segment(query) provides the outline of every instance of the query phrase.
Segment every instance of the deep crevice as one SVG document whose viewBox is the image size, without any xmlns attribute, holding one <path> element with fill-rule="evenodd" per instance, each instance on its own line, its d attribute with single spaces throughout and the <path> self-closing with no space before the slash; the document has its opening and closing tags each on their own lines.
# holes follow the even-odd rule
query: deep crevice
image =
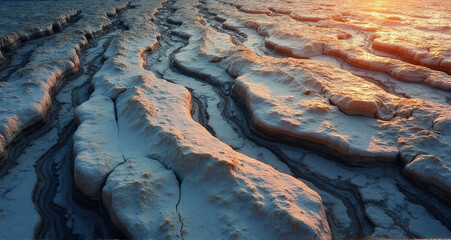
<svg viewBox="0 0 451 240">
<path fill-rule="evenodd" d="M 70 14 L 64 18 L 64 23 L 61 24 L 56 22 L 52 23 L 52 28 L 43 32 L 39 28 L 29 29 L 28 32 L 30 34 L 25 34 L 24 36 L 20 36 L 16 41 L 12 42 L 8 42 L 9 35 L 0 38 L 1 47 L 2 52 L 4 50 L 9 51 L 18 49 L 22 43 L 39 38 L 44 37 L 58 33 L 66 27 L 74 24 L 81 19 L 81 15 L 82 11 L 78 9 L 75 14 Z"/>
<path fill-rule="evenodd" d="M 153 54 L 157 55 L 160 63 L 162 58 L 170 58 L 168 69 L 161 73 L 158 67 L 147 68 L 156 73 L 160 78 L 164 78 L 165 73 L 170 71 L 183 75 L 192 77 L 196 80 L 207 84 L 214 87 L 217 93 L 225 104 L 222 108 L 221 114 L 224 119 L 231 124 L 238 127 L 239 135 L 244 137 L 258 146 L 264 147 L 278 157 L 278 159 L 287 165 L 296 177 L 307 180 L 320 190 L 328 193 L 345 204 L 348 214 L 353 222 L 351 231 L 349 228 L 346 237 L 368 237 L 374 230 L 375 226 L 366 215 L 365 208 L 359 192 L 352 184 L 344 181 L 331 181 L 321 177 L 311 172 L 303 165 L 302 160 L 296 161 L 285 155 L 279 148 L 283 148 L 292 146 L 306 154 L 307 153 L 319 154 L 319 155 L 336 162 L 336 155 L 330 149 L 324 152 L 323 147 L 312 144 L 307 144 L 302 139 L 293 143 L 292 139 L 282 139 L 279 137 L 269 136 L 255 129 L 253 125 L 250 121 L 250 116 L 247 110 L 239 99 L 231 90 L 231 85 L 223 86 L 219 86 L 213 83 L 215 79 L 209 79 L 209 76 L 195 72 L 189 71 L 173 60 L 175 55 L 189 42 L 185 39 L 180 39 L 169 34 L 171 29 L 179 26 L 168 21 L 164 16 L 157 16 L 155 23 L 161 32 L 166 32 L 161 39 L 162 43 L 173 46 L 162 49 L 157 48 Z M 344 230 L 334 225 L 334 216 L 331 209 L 326 206 L 327 217 L 331 225 L 334 236 L 338 237 L 343 236 L 338 232 Z M 377 166 L 369 166 L 365 165 L 365 169 L 377 168 L 386 169 L 391 169 L 394 167 L 400 167 L 395 163 L 388 163 L 382 166 L 378 162 Z M 236 112 L 241 113 L 241 117 L 236 118 L 236 116 L 227 114 L 231 111 L 235 110 L 235 106 L 231 109 L 230 105 L 238 105 L 241 110 Z M 346 162 L 343 168 L 358 171 L 358 166 L 348 166 Z M 434 215 L 437 219 L 443 219 L 443 213 L 441 216 L 436 210 Z M 228 31 L 219 29 L 218 31 L 230 34 L 238 34 L 233 31 Z M 408 183 L 407 188 L 416 189 L 414 185 Z M 425 201 L 417 203 L 424 206 L 428 204 Z M 195 96 L 197 100 L 203 101 L 200 96 Z M 207 128 L 208 120 L 202 124 Z M 207 16 L 206 20 L 211 20 L 212 16 Z M 200 12 L 205 11 L 200 5 Z M 440 220 L 443 224 L 448 225 L 445 221 Z M 183 42 L 180 46 L 176 46 L 177 43 Z M 430 213 L 435 211 L 428 209 Z M 170 48 L 175 46 L 175 50 Z M 171 51 L 169 55 L 166 51 Z M 206 104 L 200 106 L 206 107 Z M 206 22 L 207 25 L 212 23 Z M 428 196 L 433 198 L 429 193 Z"/>
<path fill-rule="evenodd" d="M 21 39 L 19 39 L 15 42 L 11 44 L 0 49 L 3 53 L 4 57 L 4 60 L 2 64 L 0 64 L 0 82 L 6 82 L 16 71 L 25 66 L 30 62 L 30 58 L 35 50 L 44 44 L 48 40 L 58 34 L 65 31 L 68 27 L 73 25 L 79 21 L 82 18 L 81 11 L 79 11 L 74 15 L 69 18 L 65 24 L 60 25 L 52 24 L 52 30 L 41 33 L 41 35 L 37 34 L 31 34 L 37 36 Z"/>
<path fill-rule="evenodd" d="M 348 207 L 348 211 L 351 216 L 356 216 L 354 219 L 366 219 L 366 217 L 362 215 L 358 218 L 356 213 L 362 213 L 362 210 L 358 211 L 352 211 L 358 206 L 359 206 L 358 202 L 360 202 L 358 196 L 352 188 L 348 189 L 350 195 L 342 195 L 345 190 L 340 188 L 342 190 L 339 194 L 335 193 Z M 217 87 L 204 78 L 206 76 L 199 76 L 192 72 L 184 72 L 183 69 L 178 68 L 172 59 L 170 66 L 169 66 L 172 71 L 180 72 L 185 75 L 192 77 L 198 81 L 204 82 L 216 89 Z M 221 90 L 217 92 L 220 97 L 225 103 L 221 112 L 221 113 L 225 119 L 230 119 L 231 117 L 226 115 L 228 111 L 227 106 L 230 105 L 228 98 L 231 98 L 227 92 L 231 93 L 230 92 L 231 87 L 229 84 L 226 88 L 223 85 L 221 89 L 228 88 L 227 91 Z M 362 220 L 365 222 L 359 222 L 355 224 L 362 227 L 356 228 L 355 233 L 350 235 L 355 237 L 359 237 L 368 236 L 370 231 L 370 230 L 364 226 L 368 226 L 368 220 Z M 258 146 L 262 146 L 268 149 L 276 155 L 283 163 L 289 163 L 283 158 L 281 153 L 273 150 L 275 149 L 269 149 L 267 145 L 261 144 L 262 140 L 256 141 L 253 137 L 249 139 Z M 293 164 L 288 164 L 288 165 L 294 174 L 303 178 L 306 177 L 293 167 Z M 325 188 L 323 185 L 328 185 L 326 184 L 320 185 L 318 181 L 313 178 L 310 180 L 315 183 L 319 186 L 326 190 L 326 192 L 332 193 L 329 187 Z M 168 56 L 165 56 L 173 59 L 175 54 L 179 51 L 178 48 Z M 168 36 L 163 36 L 163 41 L 172 39 Z M 157 15 L 157 24 L 165 24 L 159 21 L 159 19 Z M 248 140 L 250 136 L 243 133 L 239 135 L 245 135 Z M 357 198 L 354 202 L 347 199 L 354 199 Z M 162 51 L 166 51 L 166 49 L 156 49 Z M 202 124 L 206 127 L 206 122 Z M 185 41 L 184 45 L 188 44 Z M 240 131 L 243 131 L 242 126 Z M 166 55 L 160 55 L 160 57 L 164 56 Z M 239 126 L 241 125 L 237 124 Z M 332 215 L 328 214 L 330 216 Z"/>
<path fill-rule="evenodd" d="M 178 201 L 176 205 L 176 211 L 178 215 L 179 221 L 181 225 L 180 230 L 180 236 L 182 240 L 184 240 L 183 232 L 184 224 L 182 220 L 182 217 L 179 211 L 179 205 L 181 201 L 182 191 L 182 181 L 178 175 L 174 173 L 178 182 L 179 188 L 179 196 Z"/>
<path fill-rule="evenodd" d="M 37 161 L 36 168 L 38 179 L 33 192 L 33 200 L 42 219 L 35 230 L 34 238 L 55 238 L 76 239 L 83 237 L 73 232 L 73 221 L 81 221 L 80 218 L 86 217 L 93 224 L 92 237 L 97 238 L 123 237 L 113 226 L 105 211 L 100 201 L 90 201 L 78 191 L 73 180 L 73 170 L 72 137 L 76 129 L 74 119 L 68 125 L 64 126 L 64 121 L 53 116 L 51 121 L 52 127 L 57 127 L 62 136 L 60 135 L 57 145 L 53 146 L 44 157 Z M 70 103 L 60 103 L 56 98 L 59 93 L 70 95 L 71 102 L 69 107 L 65 105 L 65 109 L 73 109 L 80 104 L 88 99 L 91 92 L 90 87 L 90 82 L 94 74 L 100 69 L 103 64 L 103 55 L 114 36 L 114 29 L 118 27 L 116 23 L 113 28 L 105 28 L 102 35 L 95 39 L 84 49 L 87 54 L 88 49 L 94 48 L 103 49 L 102 51 L 96 50 L 89 54 L 96 54 L 90 62 L 82 62 L 81 71 L 76 75 L 63 79 L 59 81 L 63 88 L 69 84 L 76 81 L 81 81 L 80 85 L 63 93 L 59 90 L 52 94 L 52 102 L 58 106 L 51 109 L 56 113 L 60 111 L 62 105 Z M 64 198 L 63 202 L 53 202 L 57 195 Z M 64 188 L 63 186 L 68 183 L 70 187 Z M 96 45 L 102 41 L 105 42 L 101 45 Z M 48 173 L 49 165 L 52 170 Z M 80 57 L 83 61 L 84 57 Z M 60 186 L 62 189 L 58 190 Z"/>
</svg>

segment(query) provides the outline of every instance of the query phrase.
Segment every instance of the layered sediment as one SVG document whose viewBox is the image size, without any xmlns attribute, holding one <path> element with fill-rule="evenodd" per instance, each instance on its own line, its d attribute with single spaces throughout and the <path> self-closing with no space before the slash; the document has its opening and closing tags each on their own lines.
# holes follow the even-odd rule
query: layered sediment
<svg viewBox="0 0 451 240">
<path fill-rule="evenodd" d="M 307 4 L 303 1 L 281 1 L 187 0 L 149 1 L 135 0 L 128 2 L 107 1 L 99 3 L 76 1 L 67 6 L 56 6 L 53 12 L 40 7 L 38 11 L 50 13 L 22 27 L 13 22 L 24 19 L 2 14 L 0 25 L 10 26 L 0 33 L 0 115 L 0 172 L 6 176 L 0 194 L 8 203 L 10 196 L 19 196 L 15 186 L 26 186 L 15 179 L 20 169 L 31 172 L 30 153 L 18 154 L 16 149 L 30 149 L 40 154 L 36 165 L 37 181 L 32 197 L 42 218 L 34 237 L 96 237 L 95 232 L 110 221 L 120 232 L 116 237 L 164 239 L 243 238 L 273 239 L 382 238 L 451 237 L 449 214 L 451 144 L 450 85 L 449 27 L 439 21 L 449 22 L 442 9 L 432 4 L 428 9 L 437 14 L 427 21 L 414 3 L 402 5 L 403 14 L 360 3 L 349 2 Z M 98 212 L 95 224 L 81 220 L 84 212 L 74 201 Z M 8 212 L 1 221 L 15 222 L 21 214 Z M 65 229 L 56 229 L 57 235 L 45 234 L 60 225 L 51 223 L 63 219 Z M 36 150 L 36 145 L 56 135 L 58 140 Z M 0 12 L 12 7 L 7 4 Z"/>
</svg>

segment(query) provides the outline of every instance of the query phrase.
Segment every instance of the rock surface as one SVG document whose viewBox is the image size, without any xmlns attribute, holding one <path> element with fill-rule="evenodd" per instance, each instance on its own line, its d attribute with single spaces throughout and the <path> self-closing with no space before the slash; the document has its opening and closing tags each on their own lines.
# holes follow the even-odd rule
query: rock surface
<svg viewBox="0 0 451 240">
<path fill-rule="evenodd" d="M 428 5 L 405 0 L 381 3 L 338 1 L 163 0 L 103 1 L 94 3 L 77 0 L 64 5 L 44 0 L 33 10 L 25 3 L 4 3 L 0 8 L 0 222 L 10 230 L 0 234 L 28 238 L 57 238 L 246 239 L 417 238 L 446 238 L 451 236 L 450 205 L 451 183 L 451 64 L 448 3 L 432 1 Z M 24 211 L 31 211 L 31 218 L 19 227 L 10 227 L 23 220 Z M 14 210 L 13 200 L 24 206 Z M 24 10 L 23 14 L 15 14 L 18 8 Z M 105 224 L 117 227 L 105 230 Z M 24 21 L 33 15 L 34 21 Z"/>
<path fill-rule="evenodd" d="M 173 172 L 166 169 L 156 160 L 143 158 L 145 159 L 128 159 L 126 163 L 116 168 L 112 174 L 108 177 L 107 183 L 103 189 L 103 201 L 112 217 L 113 223 L 123 230 L 127 237 L 138 239 L 169 239 L 180 238 L 180 232 L 181 224 L 176 210 L 179 198 L 179 189 L 178 182 Z"/>
<path fill-rule="evenodd" d="M 79 106 L 76 110 L 76 117 L 80 125 L 74 135 L 74 177 L 76 186 L 86 195 L 93 198 L 98 198 L 108 175 L 119 165 L 124 162 L 120 145 L 118 139 L 118 129 L 115 117 L 115 107 L 110 98 L 101 96 L 96 96 Z"/>
<path fill-rule="evenodd" d="M 7 81 L 1 83 L 0 93 L 2 105 L 0 111 L 0 166 L 4 166 L 5 150 L 13 140 L 20 135 L 24 129 L 38 123 L 43 120 L 50 110 L 52 104 L 50 95 L 60 84 L 60 80 L 64 77 L 79 71 L 80 63 L 78 54 L 81 48 L 85 47 L 88 43 L 87 37 L 91 37 L 113 24 L 107 15 L 114 15 L 117 9 L 123 9 L 127 6 L 126 2 L 94 6 L 85 2 L 75 2 L 73 8 L 83 8 L 85 16 L 60 33 L 55 35 L 50 41 L 35 49 L 31 54 L 27 63 L 11 75 Z M 45 29 L 33 25 L 23 29 L 17 29 L 18 33 L 14 31 L 5 32 L 0 50 L 22 38 L 26 40 L 32 38 L 28 36 L 47 34 Z M 56 22 L 61 26 L 72 16 L 80 13 L 72 10 L 72 15 L 66 15 Z M 46 19 L 36 23 L 39 25 L 52 20 Z M 50 24 L 50 29 L 46 31 L 50 33 L 54 24 Z M 55 9 L 62 12 L 66 7 L 60 6 L 61 10 Z M 25 19 L 17 19 L 22 23 Z M 10 12 L 7 16 L 13 17 Z M 27 16 L 20 17 L 28 19 Z"/>
<path fill-rule="evenodd" d="M 183 224 L 182 236 L 193 239 L 209 237 L 222 238 L 232 238 L 268 237 L 273 238 L 303 236 L 309 238 L 329 238 L 330 234 L 320 197 L 306 186 L 292 177 L 278 172 L 266 165 L 238 153 L 212 136 L 190 117 L 191 97 L 188 91 L 181 87 L 158 79 L 145 79 L 142 84 L 123 93 L 117 100 L 119 119 L 120 137 L 123 144 L 125 158 L 136 158 L 142 155 L 157 159 L 169 169 L 174 171 L 181 181 L 181 196 L 179 210 Z M 267 230 L 261 226 L 278 226 Z M 204 207 L 198 209 L 199 204 Z M 129 116 L 141 116 L 136 118 Z M 226 224 L 216 224 L 221 222 Z"/>
</svg>

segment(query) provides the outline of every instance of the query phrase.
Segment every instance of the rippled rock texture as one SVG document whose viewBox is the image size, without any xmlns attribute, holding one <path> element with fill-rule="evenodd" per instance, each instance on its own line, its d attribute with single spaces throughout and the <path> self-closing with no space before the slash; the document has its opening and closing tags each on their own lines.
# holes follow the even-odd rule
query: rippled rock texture
<svg viewBox="0 0 451 240">
<path fill-rule="evenodd" d="M 0 221 L 2 237 L 68 238 L 233 239 L 320 239 L 343 238 L 451 238 L 451 129 L 451 15 L 449 3 L 436 1 L 335 1 L 167 0 L 101 1 L 97 3 L 78 0 L 69 2 L 40 1 L 36 9 L 26 2 L 1 4 L 0 12 Z M 25 212 L 33 217 L 24 222 Z"/>
</svg>

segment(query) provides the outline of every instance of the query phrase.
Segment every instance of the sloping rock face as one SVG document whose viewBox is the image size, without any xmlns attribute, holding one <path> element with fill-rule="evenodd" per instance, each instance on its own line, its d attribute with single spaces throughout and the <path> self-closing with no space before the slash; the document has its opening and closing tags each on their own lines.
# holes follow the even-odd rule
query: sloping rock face
<svg viewBox="0 0 451 240">
<path fill-rule="evenodd" d="M 51 96 L 58 87 L 62 84 L 61 79 L 80 70 L 80 61 L 79 54 L 82 48 L 88 45 L 88 38 L 101 33 L 107 28 L 112 26 L 112 20 L 107 16 L 114 16 L 118 10 L 124 10 L 129 4 L 124 1 L 115 2 L 110 1 L 93 5 L 82 1 L 76 1 L 68 6 L 55 5 L 50 2 L 44 2 L 38 10 L 51 12 L 48 16 L 38 14 L 34 12 L 17 16 L 16 11 L 7 9 L 10 5 L 6 4 L 2 16 L 8 20 L 14 20 L 26 24 L 18 26 L 13 24 L 2 29 L 2 37 L 0 41 L 0 52 L 12 45 L 48 35 L 53 36 L 45 43 L 36 48 L 31 52 L 27 62 L 11 74 L 8 78 L 1 82 L 0 97 L 2 104 L 0 111 L 0 166 L 4 167 L 8 153 L 6 150 L 12 142 L 22 134 L 24 130 L 43 121 L 49 113 L 52 107 L 52 101 Z M 37 22 L 29 22 L 29 14 L 36 15 Z M 65 25 L 70 25 L 63 31 L 59 32 Z M 78 18 L 82 10 L 84 17 Z M 2 22 L 2 26 L 7 24 Z"/>
<path fill-rule="evenodd" d="M 167 170 L 162 164 L 155 160 L 146 158 L 129 160 L 124 164 L 116 168 L 109 176 L 106 184 L 103 190 L 103 200 L 109 211 L 114 224 L 120 228 L 127 236 L 137 239 L 172 239 L 181 237 L 180 233 L 181 225 L 177 211 L 177 205 L 180 198 L 179 185 L 173 171 Z"/>
<path fill-rule="evenodd" d="M 118 129 L 115 117 L 115 111 L 114 104 L 109 97 L 97 96 L 84 103 L 77 108 L 76 117 L 81 125 L 74 135 L 74 175 L 75 183 L 80 190 L 86 195 L 92 198 L 98 198 L 101 192 L 103 185 L 111 171 L 124 162 L 124 160 L 118 139 Z M 98 123 L 102 123 L 99 127 Z"/>
<path fill-rule="evenodd" d="M 331 154 L 351 164 L 368 165 L 386 162 L 397 162 L 399 158 L 403 165 L 411 163 L 417 157 L 424 155 L 433 155 L 436 159 L 433 169 L 437 170 L 437 181 L 447 175 L 451 159 L 450 136 L 445 129 L 449 128 L 449 87 L 451 77 L 446 73 L 383 56 L 366 47 L 356 46 L 354 42 L 345 40 L 353 37 L 351 29 L 358 29 L 363 32 L 388 31 L 383 23 L 376 29 L 366 29 L 351 22 L 344 24 L 339 20 L 331 21 L 329 16 L 312 19 L 299 19 L 291 14 L 289 18 L 283 16 L 279 18 L 267 13 L 253 13 L 243 10 L 243 6 L 256 7 L 251 3 L 243 4 L 232 1 L 215 2 L 210 0 L 203 8 L 228 28 L 237 31 L 248 28 L 255 29 L 264 41 L 260 46 L 256 43 L 252 46 L 235 46 L 226 33 L 212 33 L 211 29 L 202 26 L 197 19 L 175 15 L 179 22 L 184 22 L 182 32 L 189 37 L 189 44 L 174 56 L 176 63 L 186 70 L 215 81 L 222 79 L 215 76 L 222 70 L 202 67 L 220 60 L 219 66 L 234 78 L 233 91 L 249 112 L 254 127 L 267 135 L 298 142 L 308 142 L 327 148 Z M 396 84 L 404 85 L 399 81 L 418 82 L 423 81 L 431 87 L 448 91 L 432 90 L 443 96 L 441 100 L 426 97 L 412 92 L 412 98 L 398 94 Z M 359 77 L 361 69 L 349 71 L 347 66 L 330 64 L 329 56 L 334 56 L 366 71 L 379 71 L 391 76 L 389 85 L 395 86 L 394 91 L 387 91 L 388 86 L 381 79 L 369 79 L 369 73 Z M 278 53 L 294 58 L 281 58 L 259 53 L 262 44 Z M 444 192 L 449 195 L 451 191 L 445 184 L 435 184 Z M 405 173 L 422 182 L 419 173 L 413 174 L 411 170 Z M 268 1 L 263 4 L 269 9 L 276 3 Z M 325 25 L 306 24 L 301 21 L 317 22 Z M 331 9 L 328 13 L 333 20 L 335 11 Z M 446 36 L 438 35 L 442 38 L 436 42 L 447 40 Z M 204 37 L 198 37 L 197 32 L 202 32 Z M 445 54 L 436 58 L 446 58 Z M 194 55 L 201 56 L 193 60 Z"/>
<path fill-rule="evenodd" d="M 15 159 L 17 145 L 30 149 L 56 135 L 60 138 L 68 134 L 68 140 L 39 148 L 40 162 L 48 156 L 71 155 L 65 160 L 50 160 L 48 173 L 58 176 L 55 193 L 49 197 L 51 202 L 58 202 L 67 228 L 78 234 L 71 207 L 64 192 L 80 193 L 86 201 L 97 203 L 124 237 L 142 239 L 320 239 L 345 238 L 451 238 L 450 204 L 451 190 L 451 56 L 448 12 L 435 3 L 426 7 L 431 16 L 420 11 L 424 6 L 402 0 L 382 6 L 352 1 L 310 2 L 303 0 L 288 1 L 214 0 L 164 0 L 102 1 L 95 3 L 78 0 L 64 7 L 44 0 L 34 23 L 21 24 L 26 16 L 15 16 L 7 11 L 15 6 L 7 3 L 0 9 L 0 65 L 0 175 L 7 175 L 0 183 L 0 201 L 10 201 L 10 191 L 17 195 L 17 172 L 31 172 L 33 164 L 22 167 L 25 160 L 34 161 L 28 152 Z M 78 191 L 72 191 L 72 175 L 64 176 L 60 168 L 64 165 L 73 172 L 73 185 Z M 8 213 L 1 221 L 14 223 L 22 218 Z M 23 190 L 24 194 L 40 196 L 48 192 L 36 193 Z M 97 41 L 91 41 L 106 32 L 108 36 Z M 46 133 L 41 135 L 30 133 L 37 129 Z M 16 169 L 8 176 L 8 169 Z"/>
<path fill-rule="evenodd" d="M 178 208 L 183 224 L 182 235 L 188 238 L 205 238 L 213 235 L 218 238 L 229 237 L 245 238 L 270 236 L 274 238 L 304 236 L 308 238 L 329 238 L 330 234 L 320 198 L 317 194 L 299 181 L 290 176 L 279 173 L 270 167 L 236 152 L 212 136 L 197 123 L 190 119 L 191 97 L 188 91 L 182 87 L 157 79 L 144 79 L 143 83 L 121 94 L 117 100 L 119 119 L 120 136 L 126 159 L 136 159 L 141 155 L 156 159 L 177 175 L 180 180 L 180 201 Z M 265 229 L 261 226 L 276 226 L 278 227 Z"/>
<path fill-rule="evenodd" d="M 159 5 L 154 3 L 141 3 L 140 8 L 129 10 L 121 16 L 130 30 L 121 33 L 105 54 L 107 60 L 93 79 L 94 92 L 90 100 L 79 107 L 77 111 L 81 123 L 75 137 L 75 146 L 90 146 L 87 152 L 92 154 L 76 153 L 75 166 L 84 166 L 93 161 L 96 165 L 88 164 L 99 171 L 85 171 L 80 167 L 75 170 L 88 175 L 91 182 L 105 182 L 102 192 L 102 200 L 114 222 L 130 238 L 167 238 L 181 237 L 189 239 L 208 238 L 296 238 L 300 236 L 307 238 L 328 239 L 331 234 L 320 196 L 300 181 L 290 176 L 277 171 L 267 165 L 237 152 L 213 136 L 191 118 L 191 95 L 184 87 L 170 83 L 145 70 L 142 57 L 156 46 L 158 33 L 153 25 L 146 20 L 146 14 L 152 13 Z M 84 193 L 99 197 L 98 187 L 81 183 L 77 185 Z M 117 125 L 103 125 L 111 120 L 114 111 L 117 117 Z M 84 129 L 93 129 L 92 137 L 81 135 Z M 110 167 L 121 163 L 120 154 L 116 154 L 119 148 L 122 154 L 124 163 L 117 167 Z M 98 128 L 90 125 L 95 122 L 99 124 Z M 81 174 L 76 174 L 76 178 L 84 179 Z M 115 106 L 111 106 L 112 99 Z"/>
</svg>

